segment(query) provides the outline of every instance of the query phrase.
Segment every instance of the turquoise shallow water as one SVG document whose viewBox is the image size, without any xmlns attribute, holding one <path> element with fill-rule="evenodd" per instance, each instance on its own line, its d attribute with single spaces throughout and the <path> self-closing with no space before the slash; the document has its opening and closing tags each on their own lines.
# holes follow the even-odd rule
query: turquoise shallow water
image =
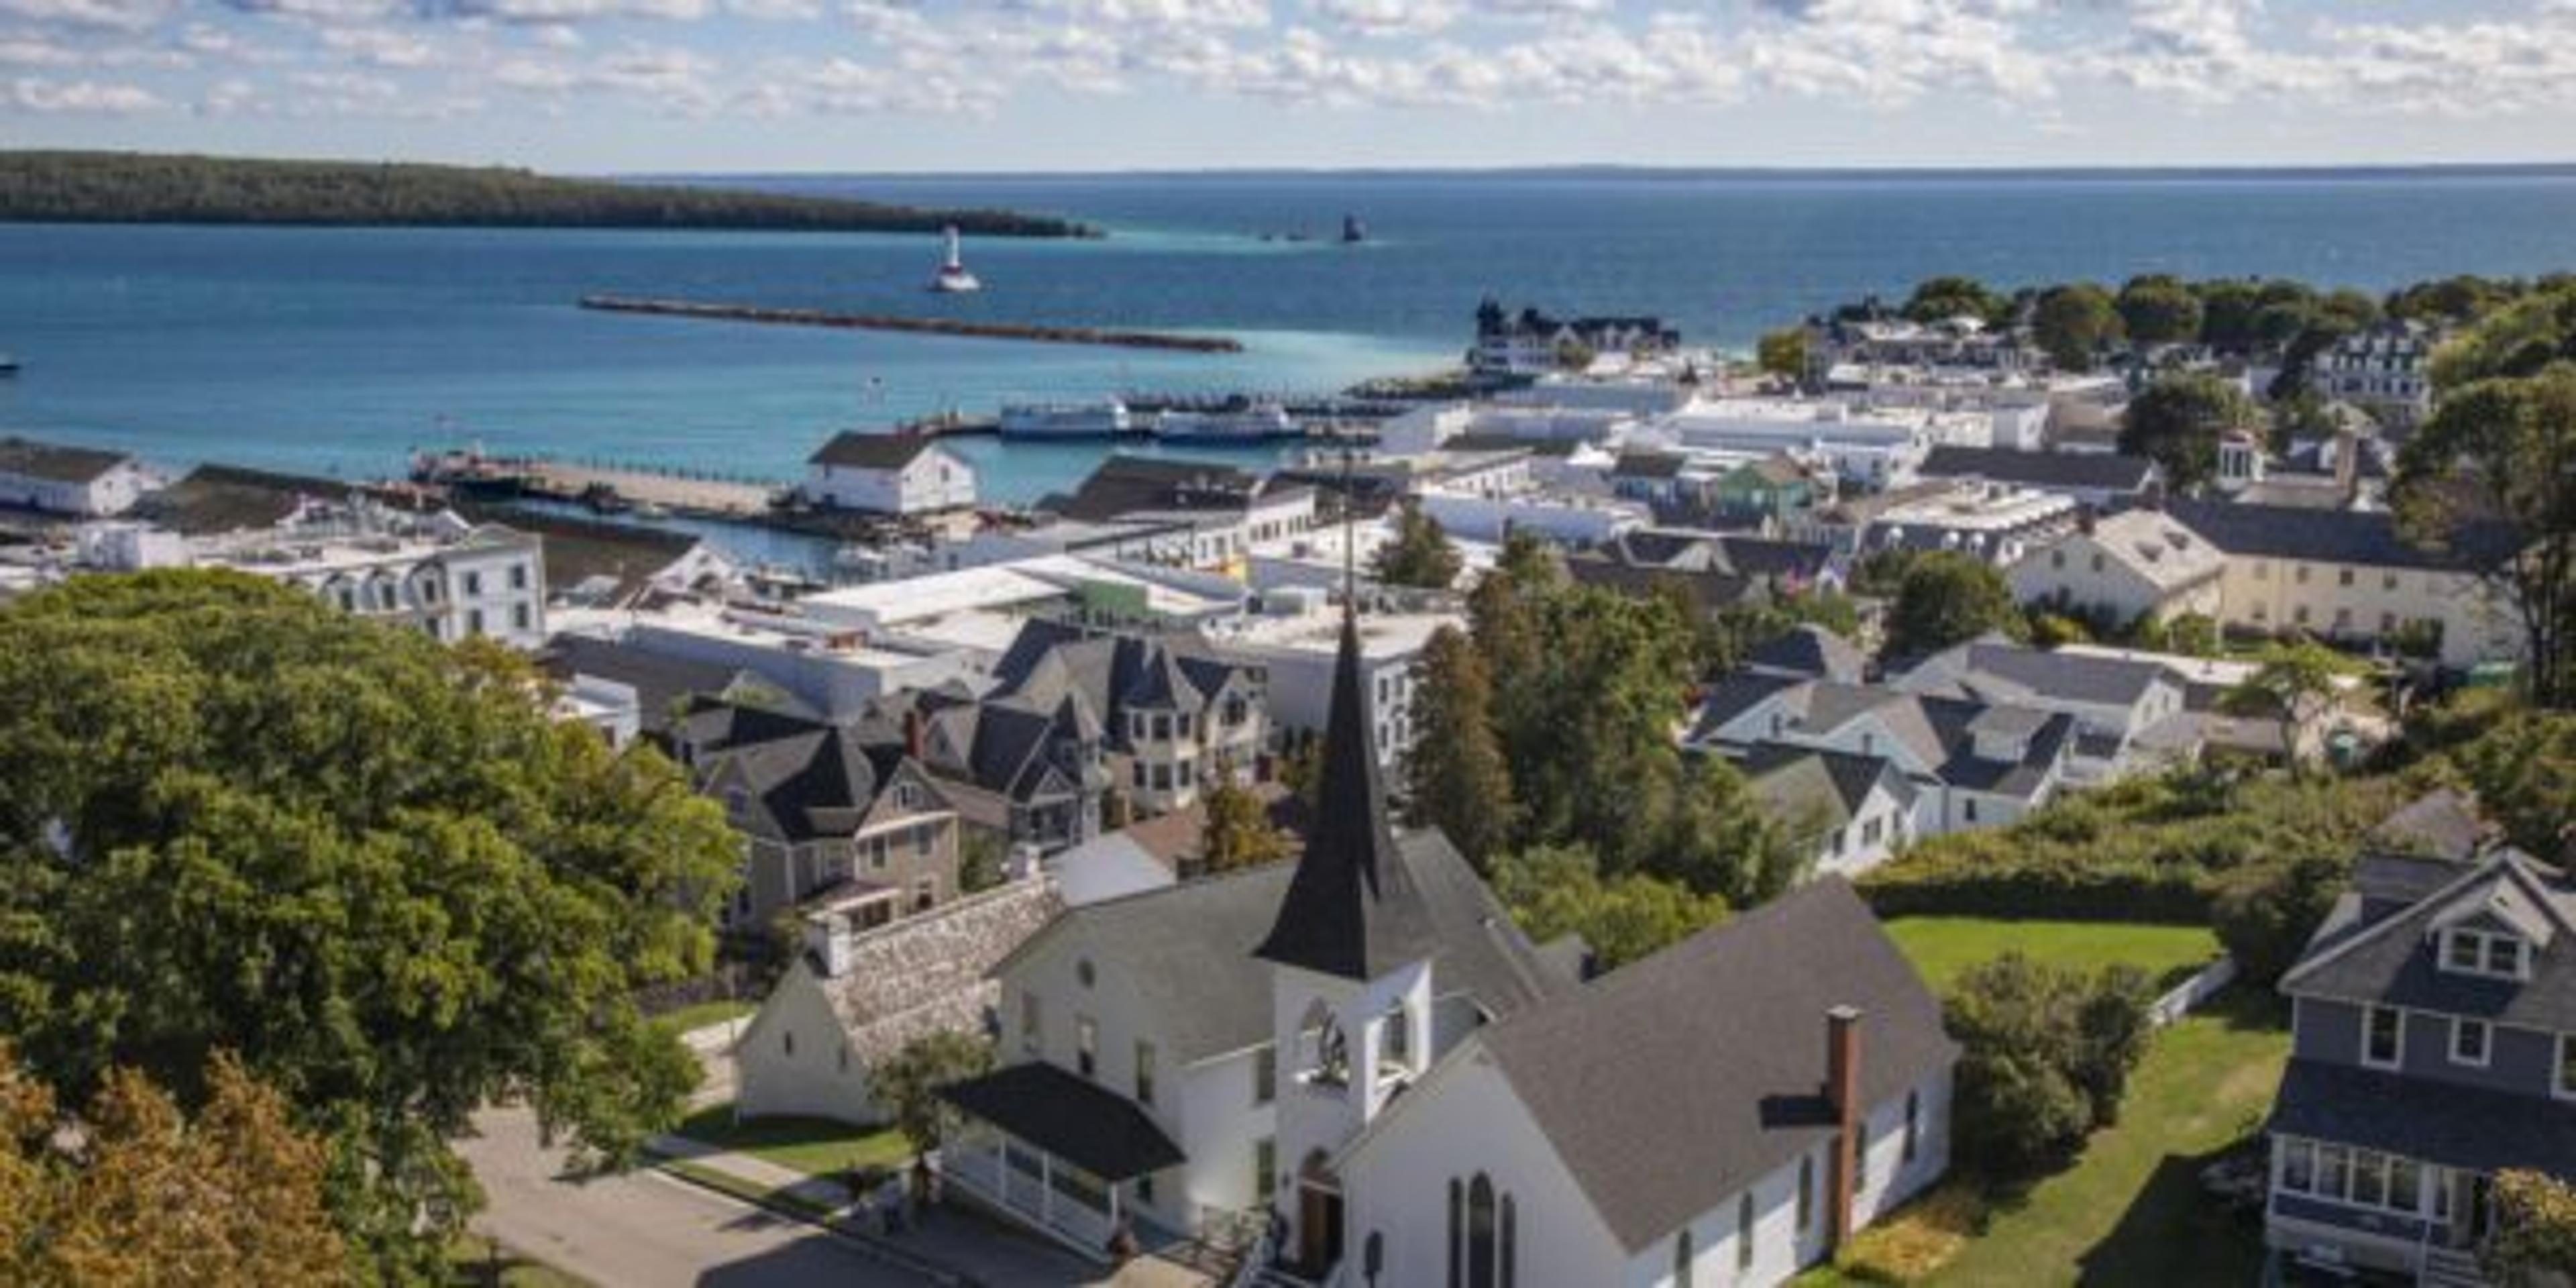
<svg viewBox="0 0 2576 1288">
<path fill-rule="evenodd" d="M 1125 388 L 1318 390 L 1449 361 L 1483 293 L 1562 310 L 1659 311 L 1695 338 L 1742 346 L 1760 330 L 1837 301 L 1955 270 L 2013 283 L 2150 271 L 2288 276 L 2375 289 L 2449 272 L 2527 273 L 2576 268 L 2576 175 L 2429 175 L 2364 178 L 1808 178 L 1431 175 L 764 180 L 773 186 L 1072 213 L 1113 230 L 1103 242 L 968 244 L 985 295 L 940 299 L 920 290 L 936 247 L 913 237 L 565 231 L 0 227 L 0 345 L 27 367 L 0 387 L 0 428 L 125 447 L 172 466 L 213 458 L 348 475 L 390 472 L 412 446 L 462 441 L 786 478 L 829 431 L 1025 397 L 1090 397 Z M 1246 354 L 1218 357 L 744 326 L 579 312 L 572 301 L 590 290 L 1043 322 L 1222 331 L 1247 340 Z M 1082 474 L 1097 446 L 969 444 L 997 497 L 1028 498 Z M 1259 240 L 1261 232 L 1330 233 L 1346 210 L 1369 221 L 1375 240 L 1363 247 Z"/>
</svg>

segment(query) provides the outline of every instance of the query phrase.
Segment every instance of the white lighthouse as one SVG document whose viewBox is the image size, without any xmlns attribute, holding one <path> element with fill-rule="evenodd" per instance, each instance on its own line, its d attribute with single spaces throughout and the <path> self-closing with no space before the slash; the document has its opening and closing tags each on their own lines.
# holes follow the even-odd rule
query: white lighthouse
<svg viewBox="0 0 2576 1288">
<path fill-rule="evenodd" d="M 945 253 L 943 263 L 929 286 L 932 290 L 941 293 L 969 293 L 981 290 L 980 281 L 963 266 L 960 233 L 956 226 L 950 225 L 944 229 Z"/>
</svg>

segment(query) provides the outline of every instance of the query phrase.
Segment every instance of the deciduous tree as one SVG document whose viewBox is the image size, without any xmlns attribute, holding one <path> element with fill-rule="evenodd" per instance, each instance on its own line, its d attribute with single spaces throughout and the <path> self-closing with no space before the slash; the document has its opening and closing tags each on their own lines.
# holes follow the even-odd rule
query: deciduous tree
<svg viewBox="0 0 2576 1288">
<path fill-rule="evenodd" d="M 2163 274 L 2135 277 L 2123 286 L 2115 304 L 2128 337 L 2142 344 L 2178 343 L 2198 339 L 2202 320 L 2202 307 L 2199 297 L 2177 278 Z"/>
<path fill-rule="evenodd" d="M 1550 845 L 1500 857 L 1494 865 L 1493 886 L 1520 927 L 1535 941 L 1546 942 L 1570 933 L 1582 937 L 1597 968 L 1607 970 L 1642 958 L 1725 919 L 1729 909 L 1721 897 L 1695 894 L 1678 883 L 1640 874 L 1604 879 L 1592 852 L 1578 845 Z"/>
<path fill-rule="evenodd" d="M 1446 626 L 1432 634 L 1417 665 L 1414 710 L 1416 740 L 1407 760 L 1407 811 L 1413 824 L 1439 827 L 1480 872 L 1509 842 L 1515 812 L 1510 775 L 1495 727 L 1491 683 L 1482 657 L 1463 634 Z"/>
<path fill-rule="evenodd" d="M 1888 652 L 1897 657 L 1922 656 L 1996 631 L 2019 639 L 2028 627 L 2009 585 L 1995 568 L 1965 553 L 1945 550 L 1923 553 L 1907 563 L 1888 620 Z"/>
<path fill-rule="evenodd" d="M 941 1030 L 914 1039 L 870 1070 L 870 1084 L 875 1097 L 890 1110 L 896 1127 L 916 1153 L 935 1149 L 957 1127 L 957 1114 L 938 1093 L 947 1086 L 983 1075 L 995 1066 L 991 1042 L 971 1034 Z"/>
<path fill-rule="evenodd" d="M 1437 519 L 1423 511 L 1418 504 L 1408 503 L 1399 508 L 1395 538 L 1378 549 L 1372 562 L 1376 577 L 1386 584 L 1443 590 L 1455 582 L 1464 562 Z"/>
<path fill-rule="evenodd" d="M 1201 842 L 1201 859 L 1209 873 L 1222 873 L 1280 861 L 1289 858 L 1294 848 L 1291 838 L 1271 821 L 1261 799 L 1237 781 L 1230 767 L 1220 762 L 1203 786 L 1200 803 L 1204 814 Z"/>
<path fill-rule="evenodd" d="M 2267 717 L 2278 722 L 2285 754 L 2295 778 L 2306 758 L 2303 750 L 2315 726 L 2339 707 L 2343 683 L 2358 671 L 2358 666 L 2339 652 L 2311 640 L 2301 639 L 2267 646 L 2255 671 L 2224 695 L 2224 705 L 2240 714 Z"/>
<path fill-rule="evenodd" d="M 2089 371 L 2101 351 L 2122 336 L 2120 317 L 2110 292 L 2094 283 L 2075 283 L 2052 288 L 2039 295 L 2033 319 L 2034 339 L 2057 366 L 2070 371 Z"/>
<path fill-rule="evenodd" d="M 2219 441 L 2229 431 L 2251 429 L 2259 422 L 2259 412 L 2240 389 L 2206 372 L 2161 377 L 2127 405 L 2117 443 L 2121 452 L 2151 458 L 2163 466 L 2169 484 L 2178 490 L 2193 489 L 2216 478 Z"/>
<path fill-rule="evenodd" d="M 1809 351 L 1807 332 L 1802 326 L 1764 333 L 1759 339 L 1757 347 L 1757 364 L 1763 372 L 1793 382 L 1802 382 L 1806 379 Z"/>
</svg>

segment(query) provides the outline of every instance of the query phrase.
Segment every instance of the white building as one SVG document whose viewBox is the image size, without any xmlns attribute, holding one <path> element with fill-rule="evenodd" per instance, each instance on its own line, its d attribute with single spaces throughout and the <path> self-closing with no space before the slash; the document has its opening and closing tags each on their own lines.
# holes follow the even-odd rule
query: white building
<svg viewBox="0 0 2576 1288">
<path fill-rule="evenodd" d="M 1872 521 L 1860 531 L 1859 548 L 1864 553 L 1886 549 L 1959 551 L 1998 567 L 2010 568 L 2034 547 L 2047 544 L 2079 525 L 2078 503 L 2063 494 L 1998 483 L 1958 482 L 1943 490 L 1900 499 L 1877 510 Z"/>
<path fill-rule="evenodd" d="M 2390 513 L 2179 500 L 2168 507 L 2171 517 L 2209 541 L 2224 555 L 2218 614 L 2222 627 L 2260 633 L 2301 632 L 2345 644 L 2392 647 L 2438 635 L 2436 657 L 2454 668 L 2521 655 L 2522 637 L 2510 604 L 2477 574 L 2515 553 L 2510 531 L 2473 525 L 2456 530 L 2442 549 L 2429 549 L 2406 541 Z"/>
<path fill-rule="evenodd" d="M 2431 355 L 2441 339 L 2431 329 L 2412 321 L 2385 321 L 2346 336 L 2310 360 L 2309 381 L 2315 392 L 2325 400 L 2346 402 L 2366 410 L 2388 428 L 2401 431 L 2412 428 L 2430 413 L 2432 404 Z"/>
<path fill-rule="evenodd" d="M 1272 727 L 1293 736 L 1320 736 L 1327 728 L 1340 632 L 1340 615 L 1315 610 L 1275 616 L 1252 617 L 1205 632 L 1212 646 L 1221 655 L 1267 669 L 1267 710 Z M 1361 678 L 1370 698 L 1372 743 L 1383 766 L 1399 766 L 1415 742 L 1413 713 L 1416 669 L 1429 638 L 1443 626 L 1465 631 L 1466 622 L 1462 614 L 1443 612 L 1364 614 L 1359 621 Z"/>
<path fill-rule="evenodd" d="M 862 433 L 846 431 L 837 434 L 808 459 L 808 475 L 800 490 L 807 501 L 825 507 L 895 515 L 912 515 L 973 507 L 978 499 L 975 469 L 932 435 L 917 433 Z"/>
<path fill-rule="evenodd" d="M 2132 510 L 2099 518 L 2047 544 L 2031 548 L 2005 570 L 2017 599 L 2106 615 L 2126 624 L 2151 615 L 2165 622 L 2190 613 L 2217 619 L 2225 560 L 2217 547 L 2171 516 L 2157 510 Z"/>
<path fill-rule="evenodd" d="M 0 507 L 21 508 L 76 518 L 101 518 L 123 513 L 154 485 L 154 480 L 133 457 L 119 452 L 44 443 L 17 437 L 0 438 Z"/>
<path fill-rule="evenodd" d="M 827 719 L 847 719 L 862 712 L 870 701 L 886 694 L 934 687 L 954 681 L 979 688 L 991 658 L 970 650 L 884 636 L 799 606 L 773 608 L 708 604 L 691 601 L 625 617 L 621 643 L 642 653 L 751 673 Z"/>
<path fill-rule="evenodd" d="M 393 531 L 368 531 L 364 525 L 315 524 L 217 537 L 181 538 L 131 523 L 90 524 L 81 534 L 82 563 L 108 572 L 167 566 L 233 569 L 298 587 L 349 613 L 419 629 L 444 642 L 480 635 L 521 649 L 535 649 L 546 640 L 548 595 L 541 538 L 497 524 L 469 525 L 449 513 Z"/>
<path fill-rule="evenodd" d="M 1513 532 L 1528 532 L 1560 545 L 1583 547 L 1595 545 L 1653 521 L 1651 510 L 1643 503 L 1591 496 L 1537 486 L 1514 492 L 1493 493 L 1462 490 L 1443 485 L 1428 485 L 1415 494 L 1422 512 L 1439 521 L 1445 531 L 1467 540 L 1500 544 Z"/>
<path fill-rule="evenodd" d="M 1767 397 L 1701 398 L 1650 423 L 1646 432 L 1678 446 L 1763 454 L 1784 453 L 1804 462 L 1828 468 L 1839 477 L 1871 489 L 1907 482 L 1930 449 L 1944 442 L 1979 447 L 1991 445 L 1991 419 L 1974 414 L 1905 407 L 1857 408 L 1841 400 Z"/>
</svg>

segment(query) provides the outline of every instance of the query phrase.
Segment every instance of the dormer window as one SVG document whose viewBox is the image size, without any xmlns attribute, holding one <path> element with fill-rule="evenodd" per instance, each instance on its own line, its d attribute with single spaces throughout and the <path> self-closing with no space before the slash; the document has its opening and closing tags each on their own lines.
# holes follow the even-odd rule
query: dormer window
<svg viewBox="0 0 2576 1288">
<path fill-rule="evenodd" d="M 2524 940 L 2510 933 L 2459 929 L 2444 931 L 2440 959 L 2446 972 L 2520 981 L 2528 976 L 2528 947 Z"/>
</svg>

